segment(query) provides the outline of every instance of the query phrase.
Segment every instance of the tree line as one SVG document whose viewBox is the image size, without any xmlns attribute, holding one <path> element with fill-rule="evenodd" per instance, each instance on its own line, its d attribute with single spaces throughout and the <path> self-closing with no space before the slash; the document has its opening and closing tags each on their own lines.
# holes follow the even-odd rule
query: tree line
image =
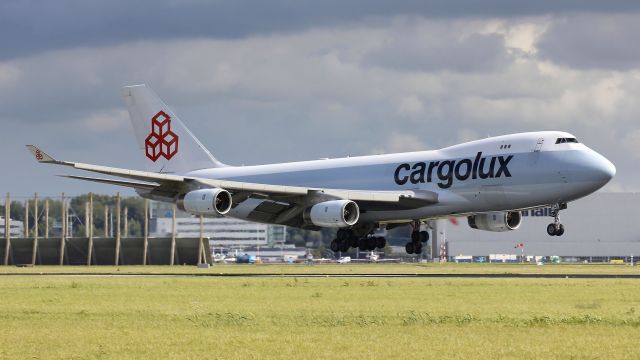
<svg viewBox="0 0 640 360">
<path fill-rule="evenodd" d="M 62 220 L 62 202 L 60 198 L 38 198 L 38 215 L 35 214 L 35 198 L 24 201 L 11 201 L 10 211 L 11 219 L 25 222 L 25 207 L 28 202 L 28 227 L 29 233 L 32 237 L 35 227 L 35 221 L 37 217 L 40 237 L 44 233 L 45 221 L 45 200 L 49 201 L 49 219 L 50 235 L 55 227 L 59 227 Z M 137 197 L 121 197 L 121 209 L 127 208 L 128 214 L 128 236 L 142 236 L 144 220 L 144 199 Z M 89 194 L 84 194 L 69 199 L 69 219 L 72 230 L 72 236 L 84 236 L 86 227 L 85 221 L 86 205 L 89 201 Z M 113 212 L 114 223 L 115 227 L 116 196 L 93 194 L 93 222 L 94 234 L 99 234 L 105 227 L 105 220 L 104 215 L 105 207 L 109 207 L 109 213 Z"/>
</svg>

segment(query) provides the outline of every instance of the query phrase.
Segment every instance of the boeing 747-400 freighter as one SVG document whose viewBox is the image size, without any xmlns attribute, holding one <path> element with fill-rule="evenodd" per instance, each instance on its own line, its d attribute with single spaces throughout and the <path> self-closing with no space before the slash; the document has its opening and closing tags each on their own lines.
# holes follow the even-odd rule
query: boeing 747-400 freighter
<svg viewBox="0 0 640 360">
<path fill-rule="evenodd" d="M 428 241 L 428 232 L 420 230 L 420 226 L 430 219 L 453 216 L 466 216 L 472 228 L 489 231 L 508 231 L 517 229 L 522 221 L 519 210 L 547 206 L 551 207 L 554 220 L 547 228 L 547 234 L 559 236 L 565 232 L 559 218 L 559 211 L 567 208 L 567 203 L 590 194 L 599 189 L 612 179 L 616 171 L 614 165 L 603 156 L 581 143 L 571 134 L 558 131 L 529 132 L 486 138 L 436 150 L 249 166 L 229 166 L 217 160 L 162 101 L 145 85 L 123 87 L 123 93 L 142 155 L 147 165 L 147 171 L 133 170 L 57 160 L 31 144 L 27 146 L 39 162 L 68 166 L 82 170 L 110 175 L 121 179 L 66 175 L 70 178 L 92 181 L 134 188 L 140 196 L 150 199 L 176 203 L 178 208 L 195 215 L 232 217 L 257 222 L 278 224 L 316 230 L 324 227 L 340 229 L 330 248 L 346 252 L 351 246 L 366 250 L 385 247 L 385 238 L 374 235 L 377 229 L 409 224 L 413 226 L 412 241 L 406 244 L 407 253 L 420 253 L 424 242 Z"/>
</svg>

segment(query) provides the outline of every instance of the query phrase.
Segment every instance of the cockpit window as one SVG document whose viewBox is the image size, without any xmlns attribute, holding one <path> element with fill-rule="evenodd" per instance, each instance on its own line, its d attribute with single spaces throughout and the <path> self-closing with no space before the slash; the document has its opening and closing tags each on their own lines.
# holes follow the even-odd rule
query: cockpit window
<svg viewBox="0 0 640 360">
<path fill-rule="evenodd" d="M 577 139 L 575 138 L 559 138 L 556 140 L 556 144 L 567 143 L 579 143 Z"/>
</svg>

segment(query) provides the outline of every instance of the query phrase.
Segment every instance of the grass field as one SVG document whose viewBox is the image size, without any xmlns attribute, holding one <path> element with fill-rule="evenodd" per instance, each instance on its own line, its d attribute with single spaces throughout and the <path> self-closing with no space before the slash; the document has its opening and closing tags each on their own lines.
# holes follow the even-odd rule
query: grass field
<svg viewBox="0 0 640 360">
<path fill-rule="evenodd" d="M 533 359 L 548 358 L 568 359 L 640 358 L 640 280 L 614 279 L 470 279 L 448 278 L 232 278 L 188 277 L 97 277 L 67 276 L 40 277 L 18 276 L 0 277 L 0 358 L 188 358 L 211 359 L 260 358 L 525 358 Z M 90 268 L 99 272 L 258 272 L 420 272 L 576 272 L 636 273 L 639 269 L 626 266 L 515 266 L 466 264 L 460 265 L 434 265 L 280 266 L 218 266 L 204 271 L 189 267 L 150 267 Z M 17 269 L 0 267 L 0 272 L 86 271 L 87 268 L 63 267 Z"/>
<path fill-rule="evenodd" d="M 199 269 L 193 266 L 90 266 L 48 266 L 26 267 L 0 267 L 0 274 L 5 273 L 23 274 L 54 273 L 114 273 L 118 274 L 137 273 L 162 274 L 166 273 L 179 274 L 204 274 L 208 273 L 219 274 L 263 273 L 284 274 L 295 274 L 299 273 L 324 274 L 387 274 L 391 273 L 414 274 L 422 274 L 445 273 L 453 274 L 468 273 L 491 274 L 640 274 L 640 267 L 621 265 L 597 264 L 550 264 L 539 266 L 532 264 L 520 264 L 456 263 L 381 263 L 375 264 L 361 263 L 359 264 L 330 264 L 307 266 L 300 264 L 264 264 L 258 265 L 216 264 L 207 269 Z"/>
</svg>

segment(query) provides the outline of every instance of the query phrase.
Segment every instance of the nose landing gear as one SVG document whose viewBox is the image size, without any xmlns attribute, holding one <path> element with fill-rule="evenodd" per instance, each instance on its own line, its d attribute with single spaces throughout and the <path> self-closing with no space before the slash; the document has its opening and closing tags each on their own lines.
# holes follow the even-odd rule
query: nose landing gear
<svg viewBox="0 0 640 360">
<path fill-rule="evenodd" d="M 547 226 L 547 231 L 548 235 L 553 236 L 562 236 L 564 233 L 564 225 L 559 223 L 558 224 L 552 223 Z"/>
<path fill-rule="evenodd" d="M 562 236 L 565 230 L 564 225 L 560 223 L 559 214 L 560 210 L 563 210 L 567 208 L 567 203 L 559 203 L 551 206 L 551 214 L 554 218 L 554 222 L 547 226 L 547 231 L 548 235 L 553 236 Z"/>
</svg>

